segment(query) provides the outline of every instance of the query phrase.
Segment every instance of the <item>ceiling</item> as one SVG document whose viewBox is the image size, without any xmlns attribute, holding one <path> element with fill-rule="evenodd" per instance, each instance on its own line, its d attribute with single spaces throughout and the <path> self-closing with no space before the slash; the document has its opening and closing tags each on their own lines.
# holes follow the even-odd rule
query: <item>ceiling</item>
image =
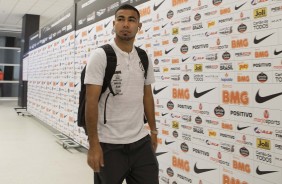
<svg viewBox="0 0 282 184">
<path fill-rule="evenodd" d="M 29 14 L 40 15 L 40 28 L 47 24 L 52 22 L 53 18 L 54 19 L 68 9 L 74 4 L 74 0 L 0 0 L 0 36 L 11 36 L 20 37 L 22 25 L 22 18 L 25 14 Z"/>
</svg>

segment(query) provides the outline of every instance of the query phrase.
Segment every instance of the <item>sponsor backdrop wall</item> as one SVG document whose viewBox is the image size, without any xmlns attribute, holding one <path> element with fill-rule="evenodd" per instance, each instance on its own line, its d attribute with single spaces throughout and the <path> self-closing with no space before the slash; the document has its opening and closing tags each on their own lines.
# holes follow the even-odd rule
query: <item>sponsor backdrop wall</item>
<svg viewBox="0 0 282 184">
<path fill-rule="evenodd" d="M 187 183 L 206 184 L 281 184 L 282 178 L 282 105 L 282 4 L 282 0 L 161 0 L 143 1 L 123 0 L 119 1 L 85 0 L 78 3 L 76 9 L 76 30 L 74 30 L 74 7 L 55 22 L 41 30 L 41 38 L 36 34 L 30 38 L 30 51 L 28 57 L 28 110 L 37 117 L 58 130 L 71 137 L 84 146 L 88 146 L 84 130 L 76 126 L 76 121 L 80 83 L 80 72 L 86 63 L 91 51 L 99 46 L 112 41 L 114 35 L 112 31 L 113 14 L 117 7 L 124 3 L 131 3 L 140 10 L 143 26 L 136 38 L 136 46 L 144 48 L 152 59 L 156 80 L 153 89 L 157 124 L 159 131 L 159 144 L 157 155 L 160 167 L 160 184 L 183 184 Z"/>
</svg>

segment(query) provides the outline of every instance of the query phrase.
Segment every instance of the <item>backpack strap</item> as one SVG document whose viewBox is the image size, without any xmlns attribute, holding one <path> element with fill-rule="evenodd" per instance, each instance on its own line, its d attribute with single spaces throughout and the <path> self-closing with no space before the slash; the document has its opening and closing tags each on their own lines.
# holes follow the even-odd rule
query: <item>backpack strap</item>
<svg viewBox="0 0 282 184">
<path fill-rule="evenodd" d="M 140 48 L 135 46 L 135 48 L 137 51 L 139 57 L 143 66 L 144 70 L 144 77 L 146 80 L 147 76 L 147 72 L 148 70 L 149 60 L 147 54 L 144 50 Z M 144 113 L 144 124 L 146 124 L 148 122 L 146 117 Z"/>
<path fill-rule="evenodd" d="M 116 95 L 113 90 L 111 84 L 111 80 L 115 72 L 117 63 L 117 59 L 115 51 L 113 49 L 110 44 L 107 44 L 100 47 L 103 48 L 106 54 L 107 60 L 107 65 L 105 70 L 105 74 L 102 88 L 100 96 L 101 98 L 101 94 L 105 92 L 108 87 L 110 91 L 110 93 L 109 93 L 108 93 L 105 101 L 104 114 L 104 124 L 106 124 L 107 120 L 106 116 L 107 106 L 107 101 L 109 97 L 110 94 L 112 94 L 114 96 Z"/>
<path fill-rule="evenodd" d="M 101 94 L 105 92 L 107 88 L 108 86 L 110 91 L 113 95 L 114 96 L 116 95 L 113 91 L 111 84 L 111 80 L 115 72 L 117 63 L 117 59 L 115 51 L 113 49 L 110 44 L 107 44 L 100 47 L 103 48 L 106 54 L 107 60 L 107 65 L 105 70 L 105 74 L 102 89 Z"/>
<path fill-rule="evenodd" d="M 142 64 L 145 71 L 144 72 L 144 76 L 145 80 L 147 78 L 147 74 L 149 61 L 147 54 L 144 50 L 140 48 L 135 46 L 135 48 L 137 51 L 137 52 Z"/>
<path fill-rule="evenodd" d="M 86 94 L 86 85 L 84 83 L 85 74 L 86 70 L 86 66 L 85 66 L 82 71 L 81 74 L 81 89 L 79 93 L 79 104 L 77 116 L 77 124 L 79 127 L 83 127 L 85 131 L 86 135 L 88 135 L 86 128 L 85 115 L 85 106 L 86 102 L 85 98 Z"/>
</svg>

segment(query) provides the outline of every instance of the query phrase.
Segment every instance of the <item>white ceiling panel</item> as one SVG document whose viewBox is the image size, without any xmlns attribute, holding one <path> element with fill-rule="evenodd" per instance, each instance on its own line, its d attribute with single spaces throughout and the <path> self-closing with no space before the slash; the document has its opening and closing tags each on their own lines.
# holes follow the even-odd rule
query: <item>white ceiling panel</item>
<svg viewBox="0 0 282 184">
<path fill-rule="evenodd" d="M 20 1 L 15 7 L 12 13 L 18 14 L 19 13 L 24 14 L 29 11 L 34 3 L 28 3 Z"/>
<path fill-rule="evenodd" d="M 46 3 L 51 3 L 52 4 L 56 2 L 58 0 L 37 0 L 39 4 Z"/>
<path fill-rule="evenodd" d="M 24 3 L 29 4 L 33 4 L 39 0 L 18 0 L 18 3 Z"/>
<path fill-rule="evenodd" d="M 0 25 L 4 24 L 4 22 L 6 19 L 8 15 L 9 14 L 1 13 L 0 14 Z"/>
<path fill-rule="evenodd" d="M 57 0 L 56 3 L 63 4 L 73 4 L 74 1 L 72 0 Z"/>
<path fill-rule="evenodd" d="M 48 23 L 49 20 L 50 22 L 50 19 L 46 16 L 41 16 L 40 19 L 40 27 L 42 27 Z"/>
<path fill-rule="evenodd" d="M 6 20 L 7 23 L 8 21 L 10 25 L 17 25 L 18 22 L 20 19 L 21 21 L 22 16 L 21 18 L 21 15 L 17 14 L 13 14 L 9 15 L 9 16 Z M 19 26 L 20 26 L 22 25 L 18 25 Z"/>
<path fill-rule="evenodd" d="M 41 27 L 49 23 L 62 13 L 69 8 L 74 4 L 74 0 L 0 0 L 0 32 L 1 34 L 1 29 L 21 29 L 22 23 L 22 17 L 26 14 L 31 14 L 40 15 L 40 27 Z"/>
<path fill-rule="evenodd" d="M 30 10 L 28 13 L 40 12 L 41 13 L 47 9 L 54 4 L 54 2 L 48 1 L 37 1 L 34 5 Z"/>
<path fill-rule="evenodd" d="M 19 0 L 4 0 L 6 1 L 1 1 L 0 6 L 0 12 L 8 14 L 12 11 L 13 7 L 16 6 L 16 5 L 18 1 Z"/>
</svg>

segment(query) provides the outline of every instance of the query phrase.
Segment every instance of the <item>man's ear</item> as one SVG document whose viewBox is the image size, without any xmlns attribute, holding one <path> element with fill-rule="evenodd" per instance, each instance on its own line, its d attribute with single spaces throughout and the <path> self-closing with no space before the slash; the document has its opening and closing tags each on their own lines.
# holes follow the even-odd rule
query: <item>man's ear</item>
<svg viewBox="0 0 282 184">
<path fill-rule="evenodd" d="M 112 33 L 115 33 L 115 21 L 113 21 L 113 26 Z"/>
<path fill-rule="evenodd" d="M 139 23 L 138 27 L 139 31 L 142 27 L 142 23 Z"/>
</svg>

